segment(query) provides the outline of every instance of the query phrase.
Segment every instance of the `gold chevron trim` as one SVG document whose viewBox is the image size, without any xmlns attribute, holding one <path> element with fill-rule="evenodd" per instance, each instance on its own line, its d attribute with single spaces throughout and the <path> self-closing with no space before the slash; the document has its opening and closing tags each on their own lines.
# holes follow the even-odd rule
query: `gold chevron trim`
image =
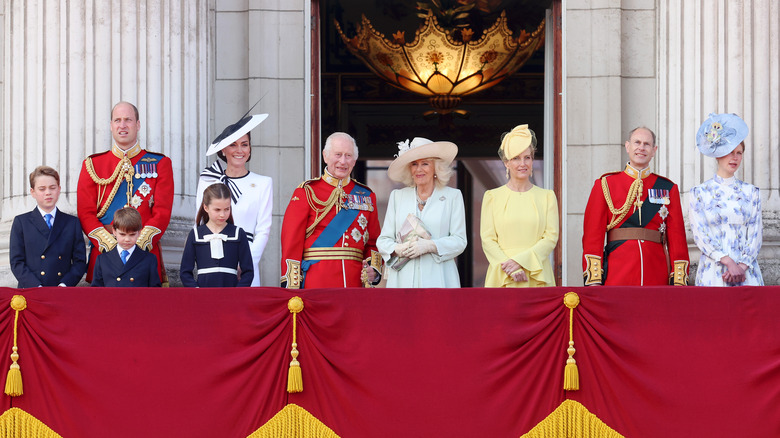
<svg viewBox="0 0 780 438">
<path fill-rule="evenodd" d="M 339 436 L 306 410 L 298 405 L 292 404 L 288 404 L 265 424 L 246 438 L 339 438 Z"/>
<path fill-rule="evenodd" d="M 559 407 L 527 433 L 520 438 L 552 438 L 567 437 L 590 438 L 623 438 L 623 436 L 608 426 L 581 404 L 573 400 L 565 400 Z"/>
<path fill-rule="evenodd" d="M 10 408 L 0 416 L 0 437 L 7 438 L 62 438 L 62 437 L 36 418 L 19 408 Z"/>
</svg>

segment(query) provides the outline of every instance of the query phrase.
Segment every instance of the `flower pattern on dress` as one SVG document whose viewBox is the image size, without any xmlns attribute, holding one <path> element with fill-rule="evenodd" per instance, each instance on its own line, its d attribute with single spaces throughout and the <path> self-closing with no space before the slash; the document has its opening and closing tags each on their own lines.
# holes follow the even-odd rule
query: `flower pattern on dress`
<svg viewBox="0 0 780 438">
<path fill-rule="evenodd" d="M 756 260 L 762 244 L 761 200 L 758 188 L 735 178 L 725 179 L 717 176 L 693 188 L 690 194 L 690 206 L 689 215 L 695 243 L 700 248 L 702 253 L 697 270 L 696 286 L 764 285 L 761 270 Z M 725 284 L 721 277 L 727 268 L 719 260 L 727 255 L 737 263 L 743 263 L 748 266 L 745 282 L 736 284 Z"/>
</svg>

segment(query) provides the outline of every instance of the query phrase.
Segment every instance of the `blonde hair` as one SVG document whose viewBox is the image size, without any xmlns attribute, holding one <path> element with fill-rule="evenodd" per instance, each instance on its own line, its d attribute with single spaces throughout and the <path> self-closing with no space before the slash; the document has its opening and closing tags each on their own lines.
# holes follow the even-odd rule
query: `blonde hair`
<svg viewBox="0 0 780 438">
<path fill-rule="evenodd" d="M 421 159 L 422 160 L 432 160 L 434 163 L 434 183 L 437 188 L 442 188 L 448 184 L 454 172 L 451 166 L 447 165 L 443 160 L 433 157 Z M 402 180 L 401 182 L 408 187 L 414 187 L 415 185 L 413 177 L 411 173 L 411 162 L 406 168 L 403 174 Z"/>
</svg>

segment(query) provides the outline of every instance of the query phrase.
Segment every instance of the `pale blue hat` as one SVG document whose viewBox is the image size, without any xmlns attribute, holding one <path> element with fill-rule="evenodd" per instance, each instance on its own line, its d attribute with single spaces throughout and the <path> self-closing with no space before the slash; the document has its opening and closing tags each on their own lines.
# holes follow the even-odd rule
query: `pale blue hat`
<svg viewBox="0 0 780 438">
<path fill-rule="evenodd" d="M 732 152 L 747 137 L 749 130 L 747 125 L 740 117 L 735 114 L 717 114 L 711 113 L 698 130 L 696 137 L 696 143 L 697 147 L 702 154 L 709 157 L 717 158 L 725 156 Z"/>
</svg>

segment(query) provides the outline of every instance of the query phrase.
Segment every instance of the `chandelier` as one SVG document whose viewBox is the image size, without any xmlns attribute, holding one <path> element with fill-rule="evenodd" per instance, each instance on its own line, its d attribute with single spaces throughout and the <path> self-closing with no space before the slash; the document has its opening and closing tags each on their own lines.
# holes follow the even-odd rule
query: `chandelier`
<svg viewBox="0 0 780 438">
<path fill-rule="evenodd" d="M 349 38 L 344 34 L 338 22 L 335 22 L 338 32 L 350 52 L 363 61 L 373 73 L 394 86 L 427 97 L 435 112 L 441 115 L 452 113 L 465 114 L 465 111 L 456 109 L 462 97 L 492 87 L 519 69 L 544 42 L 544 21 L 530 34 L 523 30 L 516 39 L 508 27 L 505 11 L 500 16 L 492 26 L 485 30 L 481 38 L 474 39 L 474 32 L 469 28 L 446 30 L 440 26 L 437 19 L 432 13 L 428 13 L 424 23 L 416 32 L 414 40 L 407 45 L 403 31 L 395 32 L 391 41 L 374 29 L 369 20 L 363 15 L 355 37 Z"/>
</svg>

